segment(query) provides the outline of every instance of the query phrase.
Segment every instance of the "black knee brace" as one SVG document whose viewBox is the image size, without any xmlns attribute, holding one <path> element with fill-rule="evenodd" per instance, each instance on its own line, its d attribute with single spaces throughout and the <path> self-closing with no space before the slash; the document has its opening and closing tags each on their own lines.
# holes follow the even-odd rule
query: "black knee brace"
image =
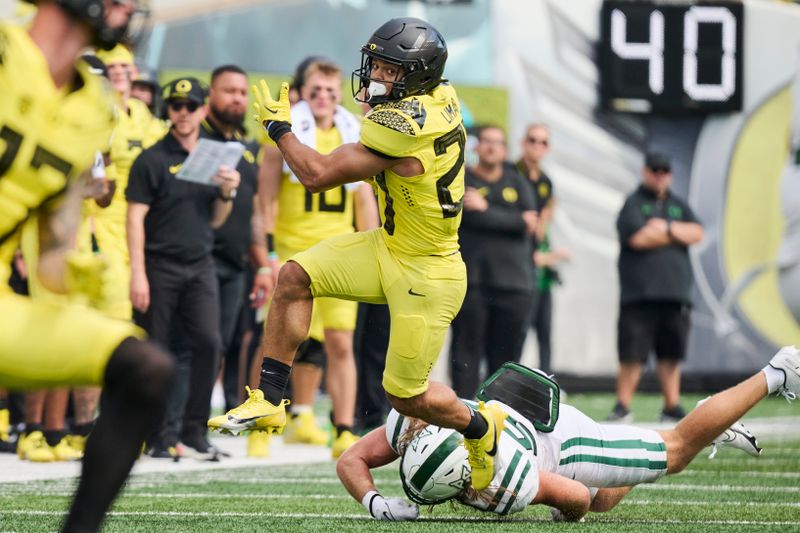
<svg viewBox="0 0 800 533">
<path fill-rule="evenodd" d="M 322 343 L 312 338 L 308 338 L 299 345 L 295 359 L 295 363 L 302 363 L 312 365 L 321 369 L 325 365 L 326 357 Z"/>
</svg>

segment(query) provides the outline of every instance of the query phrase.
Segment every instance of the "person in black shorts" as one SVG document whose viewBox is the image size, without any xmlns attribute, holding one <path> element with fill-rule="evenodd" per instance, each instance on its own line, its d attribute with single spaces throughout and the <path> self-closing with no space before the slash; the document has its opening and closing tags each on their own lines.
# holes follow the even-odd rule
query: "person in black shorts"
<svg viewBox="0 0 800 533">
<path fill-rule="evenodd" d="M 686 415 L 680 404 L 680 362 L 685 356 L 690 325 L 690 293 L 693 277 L 687 248 L 703 239 L 703 228 L 686 201 L 678 197 L 669 189 L 672 179 L 670 160 L 664 154 L 651 153 L 646 156 L 642 183 L 626 200 L 617 220 L 621 249 L 618 263 L 621 293 L 618 327 L 618 347 L 620 364 L 617 381 L 617 403 L 607 420 L 627 422 L 632 420 L 629 405 L 640 379 L 643 366 L 652 350 L 657 356 L 656 372 L 664 398 L 661 422 L 674 422 Z"/>
</svg>

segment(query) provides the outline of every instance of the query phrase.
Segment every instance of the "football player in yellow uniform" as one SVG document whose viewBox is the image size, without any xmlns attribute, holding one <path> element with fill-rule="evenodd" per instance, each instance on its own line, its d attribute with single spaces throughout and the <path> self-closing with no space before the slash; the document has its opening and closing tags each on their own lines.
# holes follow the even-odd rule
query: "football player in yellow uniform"
<svg viewBox="0 0 800 533">
<path fill-rule="evenodd" d="M 142 150 L 150 146 L 166 134 L 167 130 L 162 122 L 154 118 L 144 103 L 130 96 L 134 63 L 132 54 L 124 45 L 118 44 L 111 51 L 98 50 L 96 55 L 107 67 L 110 81 L 117 95 L 117 108 L 118 122 L 113 134 L 109 152 L 110 163 L 106 168 L 106 173 L 113 192 L 113 199 L 107 207 L 101 208 L 94 203 L 90 203 L 95 238 L 100 252 L 107 258 L 112 279 L 110 301 L 106 308 L 109 315 L 124 320 L 131 320 L 132 309 L 129 297 L 130 269 L 125 228 L 127 207 L 125 196 L 129 173 L 133 162 Z"/>
<path fill-rule="evenodd" d="M 258 116 L 294 173 L 310 192 L 318 192 L 373 177 L 384 222 L 381 229 L 330 238 L 299 254 L 281 268 L 264 335 L 261 384 L 242 405 L 208 422 L 211 429 L 281 431 L 286 421 L 283 394 L 297 347 L 307 336 L 314 297 L 332 297 L 390 305 L 391 333 L 382 384 L 391 403 L 399 413 L 463 432 L 472 470 L 472 484 L 478 491 L 486 487 L 494 475 L 494 456 L 506 415 L 499 409 L 482 405 L 475 411 L 459 400 L 451 388 L 428 379 L 443 344 L 448 327 L 461 306 L 466 288 L 466 270 L 459 253 L 458 234 L 464 191 L 464 159 L 465 133 L 456 91 L 442 78 L 448 49 L 440 33 L 427 22 L 413 18 L 399 18 L 388 21 L 375 32 L 362 50 L 362 67 L 354 73 L 354 94 L 374 106 L 364 119 L 359 142 L 345 144 L 325 156 L 301 143 L 291 131 L 287 83 L 282 85 L 278 101 L 273 100 L 264 81 L 256 91 Z"/>
<path fill-rule="evenodd" d="M 110 94 L 102 79 L 89 73 L 87 65 L 75 62 L 82 49 L 92 44 L 111 48 L 124 34 L 139 4 L 132 0 L 42 0 L 29 31 L 9 24 L 0 24 L 0 191 L 0 278 L 7 279 L 23 225 L 32 215 L 39 218 L 39 253 L 37 271 L 40 282 L 49 290 L 91 303 L 102 299 L 103 257 L 73 252 L 82 201 L 82 172 L 90 167 L 97 151 L 106 149 L 115 120 Z M 19 389 L 105 383 L 109 399 L 86 446 L 82 478 L 63 530 L 68 531 L 96 531 L 138 454 L 145 433 L 159 409 L 171 371 L 170 358 L 154 346 L 141 340 L 142 332 L 128 323 L 107 318 L 83 305 L 36 301 L 16 295 L 4 283 L 0 288 L 0 387 Z"/>
<path fill-rule="evenodd" d="M 321 341 L 328 361 L 326 388 L 331 399 L 336 435 L 331 445 L 334 459 L 357 440 L 352 431 L 356 396 L 356 369 L 353 351 L 353 336 L 357 314 L 357 302 L 330 298 L 317 298 L 314 302 L 307 350 L 300 350 L 292 376 L 292 414 L 284 441 L 327 445 L 329 435 L 317 426 L 312 409 L 314 398 L 322 377 Z M 309 248 L 329 237 L 354 232 L 354 220 L 359 231 L 378 227 L 377 210 L 371 186 L 363 182 L 344 185 L 315 195 L 304 187 L 285 164 L 279 150 L 273 146 L 267 146 L 261 168 L 262 193 L 268 228 L 274 226 L 275 251 L 280 261 L 285 262 L 296 254 Z M 322 154 L 328 154 L 345 142 L 358 140 L 359 120 L 341 106 L 341 69 L 327 60 L 319 58 L 308 63 L 301 74 L 301 100 L 294 105 L 292 113 L 296 136 Z"/>
</svg>

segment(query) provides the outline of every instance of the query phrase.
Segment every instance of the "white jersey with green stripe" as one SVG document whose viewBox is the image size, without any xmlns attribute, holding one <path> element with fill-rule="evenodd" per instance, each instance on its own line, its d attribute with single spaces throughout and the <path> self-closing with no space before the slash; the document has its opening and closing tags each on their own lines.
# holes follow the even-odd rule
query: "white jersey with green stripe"
<svg viewBox="0 0 800 533">
<path fill-rule="evenodd" d="M 541 469 L 579 481 L 589 487 L 601 488 L 627 486 L 655 482 L 666 474 L 666 444 L 656 431 L 618 424 L 599 424 L 572 406 L 561 404 L 558 421 L 552 433 L 538 433 L 537 437 L 540 448 Z"/>
<path fill-rule="evenodd" d="M 490 401 L 500 405 L 508 415 L 505 426 L 498 445 L 498 452 L 495 458 L 495 475 L 489 487 L 469 497 L 466 493 L 458 498 L 461 503 L 486 511 L 504 515 L 521 511 L 532 501 L 538 491 L 540 466 L 537 457 L 537 440 L 536 431 L 530 422 L 510 407 L 500 402 Z M 393 409 L 387 418 L 386 429 L 386 437 L 393 450 L 400 456 L 404 434 L 409 426 L 408 420 Z M 465 402 L 474 407 L 475 403 Z"/>
</svg>

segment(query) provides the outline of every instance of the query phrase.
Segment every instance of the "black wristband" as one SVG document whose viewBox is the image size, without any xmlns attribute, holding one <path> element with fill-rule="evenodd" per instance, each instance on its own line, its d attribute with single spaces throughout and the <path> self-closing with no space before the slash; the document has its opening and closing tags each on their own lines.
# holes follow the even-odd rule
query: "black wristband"
<svg viewBox="0 0 800 533">
<path fill-rule="evenodd" d="M 267 232 L 266 237 L 266 241 L 267 251 L 270 252 L 275 252 L 274 235 L 272 234 Z"/>
<path fill-rule="evenodd" d="M 286 134 L 291 132 L 291 126 L 288 122 L 282 121 L 270 121 L 266 126 L 267 133 L 272 140 L 277 144 L 281 137 Z"/>
<path fill-rule="evenodd" d="M 226 196 L 222 193 L 221 189 L 218 191 L 217 198 L 225 202 L 230 202 L 234 200 L 235 194 L 232 193 L 230 196 Z"/>
</svg>

